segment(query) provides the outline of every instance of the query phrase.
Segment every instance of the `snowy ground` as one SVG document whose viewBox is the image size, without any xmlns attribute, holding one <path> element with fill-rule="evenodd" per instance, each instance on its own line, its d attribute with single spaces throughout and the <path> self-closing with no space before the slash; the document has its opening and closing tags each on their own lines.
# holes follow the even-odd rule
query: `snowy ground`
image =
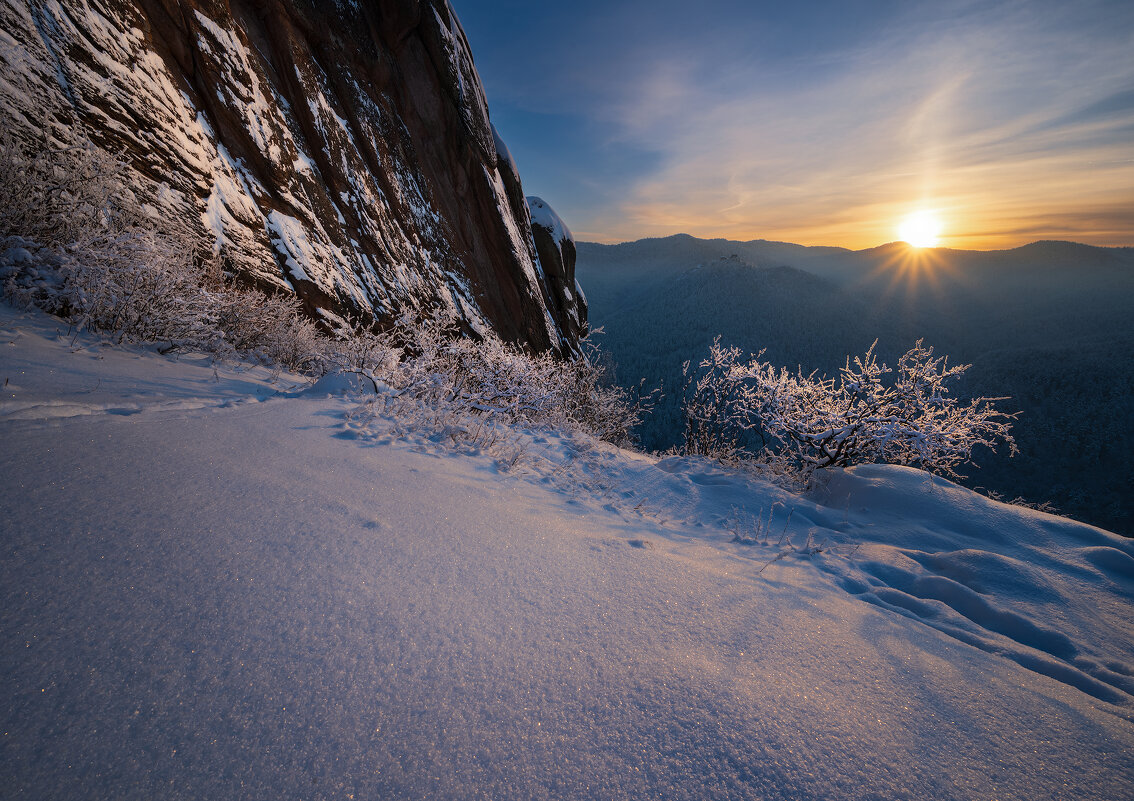
<svg viewBox="0 0 1134 801">
<path fill-rule="evenodd" d="M 1134 548 L 1129 541 L 1085 525 L 993 502 L 916 470 L 876 466 L 835 473 L 805 499 L 698 460 L 636 456 L 578 436 L 519 431 L 491 446 L 454 448 L 385 419 L 350 416 L 359 403 L 267 372 L 102 345 L 50 318 L 0 307 L 0 773 L 2 798 L 762 798 L 1129 798 L 1134 792 Z"/>
</svg>

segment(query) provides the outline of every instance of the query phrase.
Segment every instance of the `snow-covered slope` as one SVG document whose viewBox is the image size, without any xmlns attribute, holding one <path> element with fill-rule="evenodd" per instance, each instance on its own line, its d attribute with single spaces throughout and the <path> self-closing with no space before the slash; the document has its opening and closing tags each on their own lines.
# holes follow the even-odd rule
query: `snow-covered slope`
<svg viewBox="0 0 1134 801">
<path fill-rule="evenodd" d="M 700 460 L 638 456 L 580 436 L 519 430 L 490 446 L 458 450 L 390 419 L 349 414 L 360 402 L 262 370 L 105 346 L 49 318 L 0 307 L 0 751 L 4 797 L 83 798 L 1124 798 L 1134 784 L 1134 557 L 1130 542 L 1095 528 L 991 501 L 916 470 L 867 466 L 831 474 L 805 498 Z"/>
<path fill-rule="evenodd" d="M 451 308 L 473 330 L 495 329 L 505 340 L 525 342 L 536 350 L 577 351 L 579 309 L 571 303 L 566 313 L 536 253 L 518 174 L 489 121 L 486 99 L 463 31 L 447 0 L 361 2 L 346 0 L 0 0 L 0 125 L 22 137 L 65 146 L 87 138 L 129 162 L 136 189 L 160 215 L 183 219 L 210 239 L 244 280 L 299 294 L 309 311 L 335 324 L 341 316 L 370 321 L 414 302 Z"/>
</svg>

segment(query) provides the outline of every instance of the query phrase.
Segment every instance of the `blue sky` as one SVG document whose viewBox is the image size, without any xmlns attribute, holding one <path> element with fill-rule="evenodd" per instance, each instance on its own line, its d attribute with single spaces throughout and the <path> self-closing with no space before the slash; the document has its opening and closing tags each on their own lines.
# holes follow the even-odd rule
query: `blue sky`
<svg viewBox="0 0 1134 801">
<path fill-rule="evenodd" d="M 737 2 L 733 0 L 539 3 L 508 0 L 450 0 L 468 36 L 494 121 L 517 161 L 526 191 L 550 202 L 581 239 L 611 242 L 676 233 L 867 247 L 894 240 L 901 217 L 920 208 L 934 211 L 942 220 L 944 246 L 980 248 L 1009 247 L 1038 239 L 1056 238 L 1111 245 L 1134 245 L 1134 2 Z"/>
</svg>

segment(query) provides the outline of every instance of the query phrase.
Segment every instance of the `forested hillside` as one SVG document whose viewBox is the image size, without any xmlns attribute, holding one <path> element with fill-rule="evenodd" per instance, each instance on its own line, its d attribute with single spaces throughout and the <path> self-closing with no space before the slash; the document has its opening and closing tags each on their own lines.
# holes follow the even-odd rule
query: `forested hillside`
<svg viewBox="0 0 1134 801">
<path fill-rule="evenodd" d="M 578 276 L 590 300 L 592 324 L 605 330 L 601 343 L 611 356 L 620 383 L 662 386 L 663 397 L 640 431 L 644 447 L 661 450 L 677 443 L 681 429 L 682 363 L 702 359 L 714 337 L 753 352 L 766 349 L 765 358 L 774 363 L 832 374 L 849 356 L 862 353 L 877 337 L 880 356 L 890 363 L 920 338 L 955 360 L 974 364 L 958 393 L 1010 397 L 1001 408 L 1022 412 L 1014 430 L 1021 451 L 1017 458 L 983 453 L 979 468 L 968 469 L 968 484 L 1013 498 L 1052 503 L 1064 513 L 1127 534 L 1134 534 L 1134 472 L 1124 455 L 1134 449 L 1130 420 L 1134 419 L 1134 322 L 1129 313 L 1134 296 L 1134 251 L 1047 241 L 1008 251 L 913 250 L 899 243 L 861 252 L 760 241 L 699 240 L 685 235 L 612 246 L 579 243 Z"/>
</svg>

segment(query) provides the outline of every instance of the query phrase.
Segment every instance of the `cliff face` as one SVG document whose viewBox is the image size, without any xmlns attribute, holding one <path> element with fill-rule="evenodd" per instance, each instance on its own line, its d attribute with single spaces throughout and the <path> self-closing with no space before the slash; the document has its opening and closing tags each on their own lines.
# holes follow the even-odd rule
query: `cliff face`
<svg viewBox="0 0 1134 801">
<path fill-rule="evenodd" d="M 564 323 L 570 336 L 577 338 L 587 334 L 587 305 L 582 289 L 575 277 L 576 249 L 574 238 L 569 228 L 546 202 L 540 198 L 533 196 L 526 198 L 537 251 L 547 282 L 547 293 L 552 301 L 553 314 Z"/>
<path fill-rule="evenodd" d="M 409 301 L 454 308 L 473 332 L 493 328 L 503 337 L 537 349 L 573 353 L 585 313 L 573 290 L 541 267 L 519 178 L 493 128 L 466 38 L 445 0 L 0 0 L 0 114 L 6 125 L 65 144 L 86 138 L 128 160 L 136 175 L 137 189 L 158 214 L 179 216 L 201 229 L 223 252 L 231 269 L 250 282 L 297 293 L 309 311 L 335 327 L 345 318 L 378 320 Z"/>
</svg>

